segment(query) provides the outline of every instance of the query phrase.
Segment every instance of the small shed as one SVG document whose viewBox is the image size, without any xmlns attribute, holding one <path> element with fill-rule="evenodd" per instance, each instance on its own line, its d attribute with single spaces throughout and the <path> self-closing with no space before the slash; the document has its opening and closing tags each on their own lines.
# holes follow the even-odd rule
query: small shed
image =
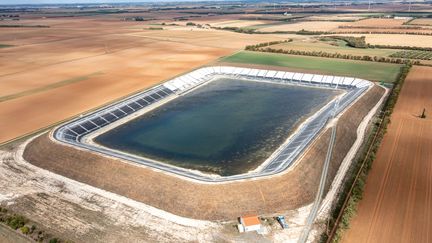
<svg viewBox="0 0 432 243">
<path fill-rule="evenodd" d="M 244 216 L 240 217 L 240 223 L 238 226 L 239 232 L 243 232 L 258 231 L 261 229 L 261 224 L 259 219 L 258 216 L 254 215 L 252 216 Z"/>
</svg>

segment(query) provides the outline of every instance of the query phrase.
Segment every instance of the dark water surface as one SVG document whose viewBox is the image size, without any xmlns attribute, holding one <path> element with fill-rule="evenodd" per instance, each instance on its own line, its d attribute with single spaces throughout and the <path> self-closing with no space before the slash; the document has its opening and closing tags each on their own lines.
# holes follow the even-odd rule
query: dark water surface
<svg viewBox="0 0 432 243">
<path fill-rule="evenodd" d="M 137 118 L 99 136 L 94 140 L 98 143 L 108 147 L 183 167 L 225 175 L 231 175 L 246 172 L 257 167 L 279 147 L 301 121 L 322 107 L 336 95 L 339 91 L 246 81 L 230 79 L 219 79 L 195 90 Z"/>
</svg>

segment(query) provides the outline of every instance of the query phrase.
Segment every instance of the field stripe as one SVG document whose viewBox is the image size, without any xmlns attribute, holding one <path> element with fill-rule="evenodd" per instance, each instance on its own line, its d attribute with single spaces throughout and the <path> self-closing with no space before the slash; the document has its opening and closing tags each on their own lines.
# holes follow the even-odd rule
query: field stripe
<svg viewBox="0 0 432 243">
<path fill-rule="evenodd" d="M 418 169 L 419 163 L 418 158 L 420 154 L 420 150 L 421 146 L 419 137 L 417 137 L 416 140 L 415 152 L 411 161 L 403 161 L 403 163 L 409 163 L 413 166 L 412 170 L 411 177 L 408 183 L 409 187 L 407 199 L 408 203 L 405 209 L 406 217 L 403 222 L 402 234 L 400 239 L 404 242 L 412 242 L 411 236 L 412 230 L 413 225 L 412 225 L 415 212 L 414 213 L 415 208 L 414 207 L 416 199 L 416 193 L 417 179 L 419 179 L 415 176 L 419 174 Z M 416 133 L 415 128 L 415 123 L 411 123 L 411 129 L 413 133 Z M 420 133 L 420 137 L 421 136 L 423 128 L 421 125 Z"/>
<path fill-rule="evenodd" d="M 371 242 L 371 238 L 373 234 L 371 233 L 373 229 L 372 228 L 376 223 L 378 219 L 378 212 L 381 211 L 381 208 L 384 195 L 384 190 L 388 182 L 388 178 L 396 155 L 395 151 L 398 146 L 397 145 L 399 142 L 399 138 L 401 134 L 403 125 L 403 121 L 401 120 L 397 128 L 396 135 L 393 142 L 391 149 L 390 157 L 387 159 L 383 177 L 379 186 L 379 190 L 377 196 L 377 200 L 374 205 L 372 217 L 371 222 L 369 225 L 367 233 L 367 238 L 366 242 Z"/>
<path fill-rule="evenodd" d="M 55 83 L 32 89 L 12 94 L 3 96 L 0 97 L 0 103 L 3 102 L 19 98 L 26 96 L 35 94 L 47 91 L 53 89 L 61 87 L 75 83 L 86 80 L 91 77 L 98 75 L 103 74 L 102 72 L 96 72 L 90 74 L 73 78 L 65 80 L 60 81 Z"/>
</svg>

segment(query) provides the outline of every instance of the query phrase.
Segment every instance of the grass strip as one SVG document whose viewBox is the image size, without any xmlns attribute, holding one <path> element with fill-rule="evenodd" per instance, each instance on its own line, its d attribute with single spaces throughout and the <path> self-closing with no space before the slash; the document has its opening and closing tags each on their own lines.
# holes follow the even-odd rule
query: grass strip
<svg viewBox="0 0 432 243">
<path fill-rule="evenodd" d="M 4 48 L 13 47 L 13 45 L 4 44 L 0 44 L 0 48 Z"/>
<path fill-rule="evenodd" d="M 2 96 L 0 98 L 0 103 L 3 102 L 14 99 L 20 98 L 26 96 L 35 94 L 47 91 L 53 89 L 68 85 L 82 81 L 86 80 L 91 77 L 93 76 L 102 74 L 102 72 L 96 72 L 88 75 L 82 76 L 60 81 L 52 84 L 50 84 L 32 89 L 8 95 Z"/>
<path fill-rule="evenodd" d="M 319 72 L 324 74 L 345 76 L 361 78 L 375 81 L 392 82 L 396 81 L 400 68 L 404 65 L 398 64 L 381 63 L 355 60 L 347 60 L 332 58 L 327 58 L 306 56 L 283 54 L 256 52 L 242 51 L 222 59 L 223 62 L 252 64 L 278 66 L 291 68 L 307 72 Z"/>
</svg>

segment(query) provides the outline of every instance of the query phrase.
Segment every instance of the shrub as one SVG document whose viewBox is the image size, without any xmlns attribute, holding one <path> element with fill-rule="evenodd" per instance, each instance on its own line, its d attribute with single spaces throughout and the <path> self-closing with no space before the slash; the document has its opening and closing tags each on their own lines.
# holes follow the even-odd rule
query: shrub
<svg viewBox="0 0 432 243">
<path fill-rule="evenodd" d="M 20 229 L 22 233 L 28 235 L 26 234 L 30 233 L 30 229 L 26 226 L 21 227 Z"/>
<path fill-rule="evenodd" d="M 53 238 L 49 240 L 49 243 L 58 243 L 59 242 L 58 238 Z"/>
<path fill-rule="evenodd" d="M 342 40 L 346 42 L 348 46 L 350 46 L 356 48 L 368 48 L 368 45 L 365 40 L 365 36 L 358 37 L 342 36 L 333 36 L 335 37 L 331 37 L 331 38 L 339 40 Z"/>
<path fill-rule="evenodd" d="M 26 222 L 26 220 L 22 215 L 13 215 L 7 218 L 6 223 L 8 226 L 15 230 L 24 226 Z"/>
<path fill-rule="evenodd" d="M 34 226 L 33 224 L 30 229 L 30 233 L 33 233 L 36 228 L 35 224 Z"/>
</svg>

